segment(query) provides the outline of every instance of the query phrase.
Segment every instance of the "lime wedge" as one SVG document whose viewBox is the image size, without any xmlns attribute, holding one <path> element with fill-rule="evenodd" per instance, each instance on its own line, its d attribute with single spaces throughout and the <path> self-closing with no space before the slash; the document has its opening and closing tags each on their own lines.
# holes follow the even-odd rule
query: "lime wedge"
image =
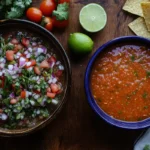
<svg viewBox="0 0 150 150">
<path fill-rule="evenodd" d="M 82 8 L 79 15 L 79 20 L 81 25 L 86 31 L 91 32 L 97 32 L 101 30 L 105 27 L 107 20 L 107 15 L 103 7 L 99 5 L 94 3 L 91 3 L 87 5 Z"/>
</svg>

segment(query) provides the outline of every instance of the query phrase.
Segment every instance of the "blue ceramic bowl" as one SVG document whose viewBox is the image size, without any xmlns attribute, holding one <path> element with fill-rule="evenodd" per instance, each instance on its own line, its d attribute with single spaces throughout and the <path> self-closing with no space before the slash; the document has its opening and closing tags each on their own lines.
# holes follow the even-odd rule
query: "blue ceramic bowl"
<svg viewBox="0 0 150 150">
<path fill-rule="evenodd" d="M 99 117 L 103 119 L 108 123 L 117 127 L 118 127 L 126 129 L 140 129 L 145 128 L 150 126 L 150 118 L 140 121 L 135 122 L 131 122 L 123 121 L 113 118 L 107 114 L 99 107 L 94 98 L 91 92 L 90 82 L 90 78 L 92 67 L 97 57 L 104 51 L 119 44 L 129 44 L 145 46 L 150 47 L 150 40 L 142 37 L 134 36 L 127 36 L 123 37 L 120 37 L 108 42 L 100 47 L 94 54 L 91 58 L 88 64 L 85 74 L 84 83 L 85 91 L 87 98 L 89 104 L 94 111 Z"/>
</svg>

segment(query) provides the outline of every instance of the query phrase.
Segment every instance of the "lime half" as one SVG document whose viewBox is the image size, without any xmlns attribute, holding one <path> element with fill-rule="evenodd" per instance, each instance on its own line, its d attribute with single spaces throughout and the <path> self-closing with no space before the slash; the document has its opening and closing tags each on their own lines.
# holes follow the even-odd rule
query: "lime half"
<svg viewBox="0 0 150 150">
<path fill-rule="evenodd" d="M 79 15 L 79 20 L 82 27 L 89 32 L 97 32 L 101 30 L 105 27 L 107 20 L 107 15 L 103 7 L 99 5 L 94 3 L 91 3 L 87 5 L 82 8 Z"/>
</svg>

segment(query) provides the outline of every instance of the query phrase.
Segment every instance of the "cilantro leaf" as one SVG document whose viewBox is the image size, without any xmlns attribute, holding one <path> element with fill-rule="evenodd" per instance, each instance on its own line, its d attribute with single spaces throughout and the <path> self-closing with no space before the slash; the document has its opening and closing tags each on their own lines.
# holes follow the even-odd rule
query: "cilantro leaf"
<svg viewBox="0 0 150 150">
<path fill-rule="evenodd" d="M 59 21 L 68 20 L 69 14 L 69 4 L 68 3 L 64 3 L 62 4 L 58 4 L 57 9 L 58 10 L 54 10 L 52 15 L 56 17 L 56 20 L 61 20 Z"/>
</svg>

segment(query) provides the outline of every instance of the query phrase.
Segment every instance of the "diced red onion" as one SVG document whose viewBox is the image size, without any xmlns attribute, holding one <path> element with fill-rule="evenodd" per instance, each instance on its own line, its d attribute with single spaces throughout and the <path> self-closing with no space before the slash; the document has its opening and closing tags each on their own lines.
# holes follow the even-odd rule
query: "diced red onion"
<svg viewBox="0 0 150 150">
<path fill-rule="evenodd" d="M 5 65 L 6 64 L 2 63 L 0 65 L 0 69 L 3 69 Z"/>
<path fill-rule="evenodd" d="M 30 46 L 28 49 L 29 52 L 32 52 L 32 48 Z"/>
<path fill-rule="evenodd" d="M 50 68 L 53 68 L 55 64 L 55 62 L 51 62 L 50 64 Z"/>
<path fill-rule="evenodd" d="M 56 105 L 58 104 L 58 100 L 54 99 L 52 99 L 52 103 Z"/>
<path fill-rule="evenodd" d="M 11 78 L 15 79 L 19 77 L 19 76 L 20 75 L 16 74 L 11 76 L 13 77 Z"/>
<path fill-rule="evenodd" d="M 21 56 L 21 53 L 19 52 L 15 55 L 20 56 Z"/>
<path fill-rule="evenodd" d="M 35 94 L 34 97 L 34 99 L 38 99 L 40 96 L 41 95 Z"/>
<path fill-rule="evenodd" d="M 31 56 L 31 54 L 29 52 L 26 56 L 26 58 L 30 58 Z"/>
<path fill-rule="evenodd" d="M 12 71 L 14 67 L 13 65 L 8 65 L 8 69 Z"/>
<path fill-rule="evenodd" d="M 49 54 L 47 54 L 46 57 L 49 58 L 52 56 Z"/>
<path fill-rule="evenodd" d="M 53 78 L 52 81 L 52 83 L 56 83 L 57 82 L 57 78 Z"/>
<path fill-rule="evenodd" d="M 27 68 L 28 71 L 32 71 L 33 69 L 33 67 L 31 67 Z"/>
<path fill-rule="evenodd" d="M 7 69 L 4 71 L 8 73 L 11 75 L 17 74 L 16 73 L 16 71 L 12 71 Z"/>
<path fill-rule="evenodd" d="M 4 58 L 0 58 L 0 63 L 4 63 L 5 61 L 5 59 Z"/>
<path fill-rule="evenodd" d="M 50 84 L 52 83 L 52 79 L 51 77 L 48 81 L 49 85 Z"/>
<path fill-rule="evenodd" d="M 36 42 L 32 42 L 32 46 L 36 46 L 38 44 Z"/>
<path fill-rule="evenodd" d="M 56 65 L 58 65 L 62 62 L 58 61 L 57 60 Z"/>
<path fill-rule="evenodd" d="M 26 63 L 26 59 L 23 57 L 22 56 L 19 60 L 19 67 L 23 67 Z"/>
<path fill-rule="evenodd" d="M 3 113 L 4 114 L 0 114 L 0 119 L 4 121 L 7 120 L 8 116 L 7 115 Z"/>
<path fill-rule="evenodd" d="M 26 66 L 30 66 L 31 64 L 31 62 L 27 62 L 26 65 Z"/>
<path fill-rule="evenodd" d="M 33 107 L 35 104 L 36 103 L 32 100 L 30 100 L 30 103 Z"/>
<path fill-rule="evenodd" d="M 10 98 L 14 98 L 15 96 L 14 92 L 12 92 L 9 96 Z"/>
<path fill-rule="evenodd" d="M 26 55 L 30 52 L 27 51 L 25 51 L 24 54 Z"/>
<path fill-rule="evenodd" d="M 64 70 L 64 66 L 60 65 L 59 66 L 59 70 Z"/>
</svg>

